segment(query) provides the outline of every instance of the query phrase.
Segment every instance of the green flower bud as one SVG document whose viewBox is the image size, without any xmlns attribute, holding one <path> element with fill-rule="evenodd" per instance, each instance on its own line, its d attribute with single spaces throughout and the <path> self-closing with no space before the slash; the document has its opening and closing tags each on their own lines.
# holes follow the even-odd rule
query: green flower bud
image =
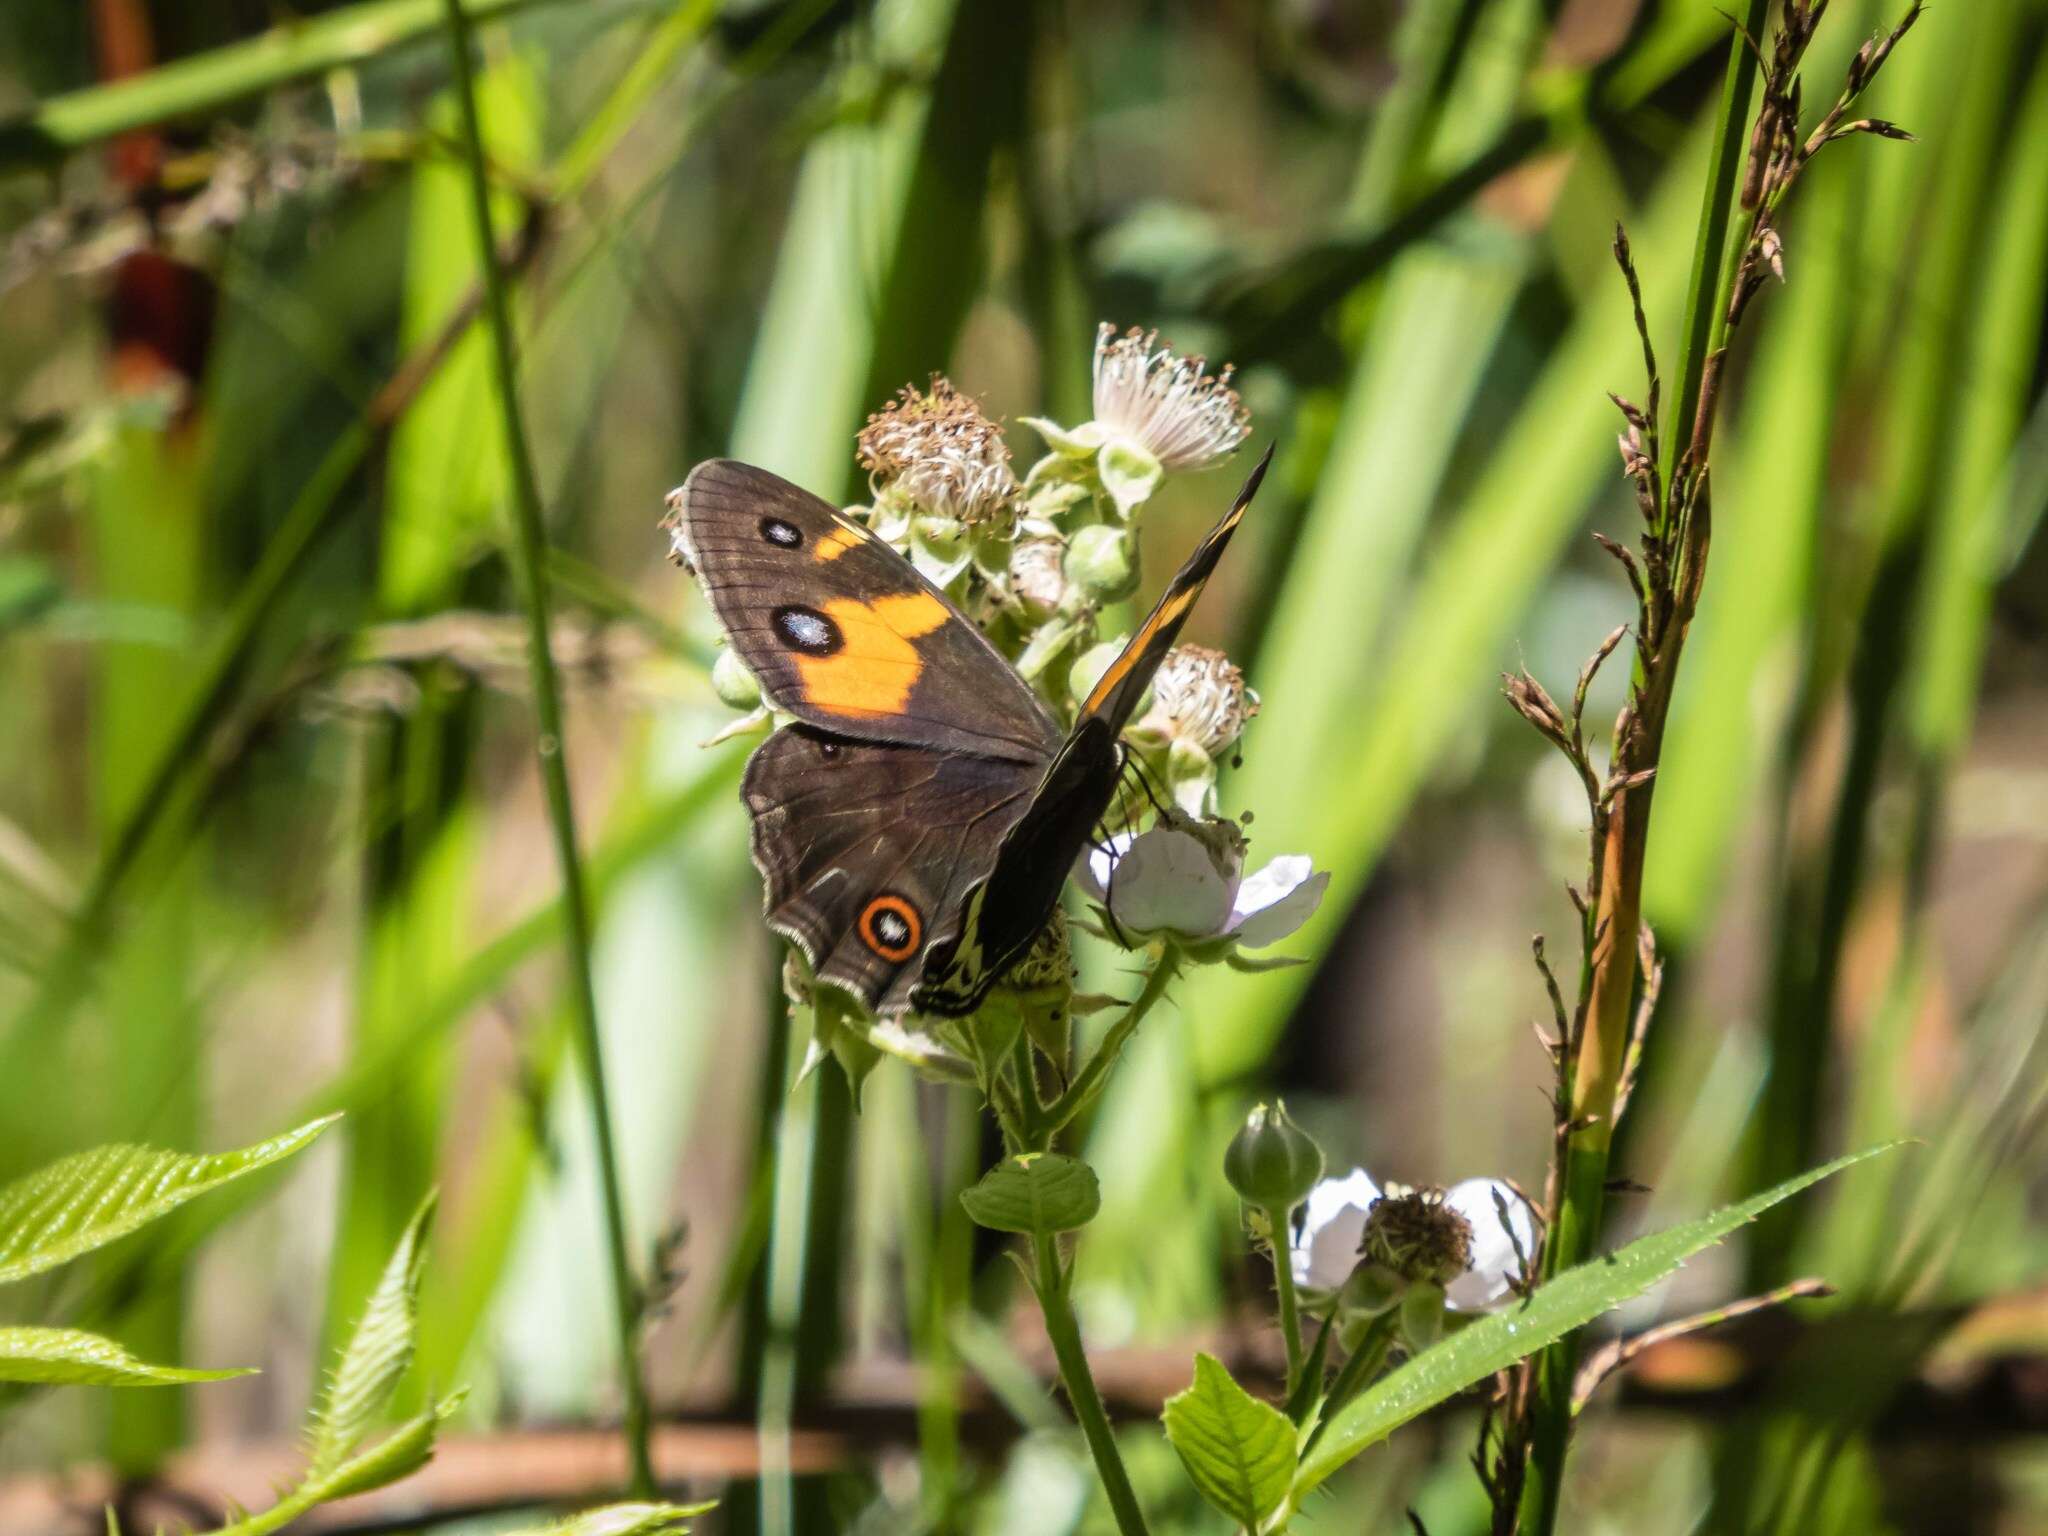
<svg viewBox="0 0 2048 1536">
<path fill-rule="evenodd" d="M 1163 478 L 1163 467 L 1157 457 L 1139 443 L 1120 437 L 1110 437 L 1098 451 L 1097 468 L 1102 483 L 1121 515 L 1127 519 L 1154 494 Z"/>
<path fill-rule="evenodd" d="M 1166 779 L 1175 803 L 1189 815 L 1200 817 L 1207 808 L 1209 795 L 1216 782 L 1216 768 L 1213 760 L 1202 747 L 1187 739 L 1176 739 L 1169 748 L 1166 757 Z"/>
<path fill-rule="evenodd" d="M 1374 1317 L 1382 1315 L 1401 1301 L 1409 1289 L 1409 1281 L 1384 1265 L 1367 1261 L 1359 1264 L 1345 1282 L 1339 1293 L 1339 1309 L 1345 1316 Z"/>
<path fill-rule="evenodd" d="M 1413 1286 L 1401 1300 L 1399 1326 L 1402 1338 L 1411 1354 L 1427 1349 L 1443 1335 L 1445 1296 L 1442 1287 L 1424 1284 Z"/>
<path fill-rule="evenodd" d="M 1226 1151 L 1223 1166 L 1227 1178 L 1242 1200 L 1257 1209 L 1286 1212 L 1300 1203 L 1324 1172 L 1324 1154 L 1313 1138 L 1289 1118 L 1282 1103 L 1255 1105 Z"/>
<path fill-rule="evenodd" d="M 711 683 L 719 699 L 733 709 L 744 711 L 755 709 L 761 702 L 761 692 L 758 680 L 737 654 L 729 646 L 718 650 L 711 672 Z"/>
<path fill-rule="evenodd" d="M 1136 544 L 1129 530 L 1104 524 L 1081 529 L 1074 535 L 1064 563 L 1068 577 L 1098 604 L 1119 601 L 1135 592 L 1139 576 Z"/>
<path fill-rule="evenodd" d="M 1073 663 L 1068 672 L 1068 686 L 1071 698 L 1078 704 L 1085 700 L 1122 651 L 1126 639 L 1121 638 L 1099 642 L 1082 653 Z"/>
<path fill-rule="evenodd" d="M 946 558 L 957 556 L 966 546 L 967 526 L 958 518 L 938 513 L 925 513 L 912 519 L 912 537 L 938 556 Z"/>
</svg>

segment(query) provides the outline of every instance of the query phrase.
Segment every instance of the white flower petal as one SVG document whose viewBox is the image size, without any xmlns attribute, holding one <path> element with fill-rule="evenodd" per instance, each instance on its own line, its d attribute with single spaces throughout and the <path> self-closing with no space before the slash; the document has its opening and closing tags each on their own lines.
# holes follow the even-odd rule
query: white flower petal
<svg viewBox="0 0 2048 1536">
<path fill-rule="evenodd" d="M 1301 1223 L 1290 1242 L 1290 1264 L 1296 1284 L 1332 1291 L 1341 1286 L 1355 1267 L 1369 1209 L 1379 1197 L 1379 1189 L 1365 1170 L 1356 1167 L 1346 1177 L 1321 1180 L 1308 1194 Z"/>
<path fill-rule="evenodd" d="M 1536 1250 L 1535 1221 L 1526 1201 L 1503 1181 L 1481 1178 L 1462 1181 L 1445 1192 L 1445 1204 L 1469 1221 L 1473 1232 L 1471 1268 L 1446 1286 L 1446 1301 L 1455 1311 L 1481 1311 L 1497 1306 L 1514 1294 L 1509 1281 L 1522 1279 L 1516 1245 L 1524 1257 L 1533 1258 Z M 1505 1204 L 1512 1230 L 1501 1221 L 1500 1202 Z"/>
<path fill-rule="evenodd" d="M 1201 840 L 1174 827 L 1157 826 L 1140 835 L 1116 867 L 1109 891 L 1109 909 L 1120 924 L 1142 933 L 1171 932 L 1193 938 L 1208 938 L 1220 932 L 1230 913 L 1233 892 L 1210 849 Z"/>
<path fill-rule="evenodd" d="M 1310 857 L 1301 854 L 1278 857 L 1245 879 L 1239 888 L 1228 930 L 1246 947 L 1257 947 L 1272 943 L 1293 933 L 1316 912 L 1331 879 L 1328 872 L 1313 872 Z"/>
<path fill-rule="evenodd" d="M 1072 877 L 1088 898 L 1099 904 L 1107 904 L 1107 894 L 1114 869 L 1129 851 L 1137 835 L 1130 830 L 1112 835 L 1107 849 L 1091 844 L 1077 861 Z"/>
</svg>

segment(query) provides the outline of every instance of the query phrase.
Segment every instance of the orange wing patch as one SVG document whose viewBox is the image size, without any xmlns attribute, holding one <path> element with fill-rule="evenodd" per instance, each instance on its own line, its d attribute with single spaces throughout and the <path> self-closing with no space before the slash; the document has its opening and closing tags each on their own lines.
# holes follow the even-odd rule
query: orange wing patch
<svg viewBox="0 0 2048 1536">
<path fill-rule="evenodd" d="M 837 558 L 847 550 L 863 542 L 865 535 L 857 530 L 843 524 L 817 541 L 812 554 L 813 561 L 828 562 Z"/>
<path fill-rule="evenodd" d="M 1154 638 L 1163 629 L 1179 620 L 1199 595 L 1199 588 L 1191 588 L 1165 599 L 1101 677 L 1085 702 L 1081 712 L 1084 717 L 1100 710 L 1128 674 L 1154 647 Z"/>
<path fill-rule="evenodd" d="M 879 598 L 871 603 L 839 598 L 824 604 L 824 613 L 837 625 L 845 643 L 831 655 L 819 656 L 792 653 L 804 702 L 848 719 L 884 718 L 901 714 L 925 665 L 914 641 L 940 628 L 950 618 L 946 606 L 930 593 L 922 591 Z"/>
</svg>

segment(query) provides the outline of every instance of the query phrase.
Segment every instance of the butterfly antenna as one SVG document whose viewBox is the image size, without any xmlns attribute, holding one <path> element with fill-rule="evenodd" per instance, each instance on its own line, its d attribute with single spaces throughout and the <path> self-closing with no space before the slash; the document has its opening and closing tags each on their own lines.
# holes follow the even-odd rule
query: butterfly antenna
<svg viewBox="0 0 2048 1536">
<path fill-rule="evenodd" d="M 1122 746 L 1125 766 L 1134 774 L 1138 786 L 1153 809 L 1162 816 L 1168 814 L 1168 808 L 1162 801 L 1157 787 L 1141 756 L 1132 751 L 1127 744 Z"/>
</svg>

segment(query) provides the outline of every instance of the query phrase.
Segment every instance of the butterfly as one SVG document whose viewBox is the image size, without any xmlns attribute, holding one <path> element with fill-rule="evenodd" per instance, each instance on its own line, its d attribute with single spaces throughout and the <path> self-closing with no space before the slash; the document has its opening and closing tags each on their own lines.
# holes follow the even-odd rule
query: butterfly
<svg viewBox="0 0 2048 1536">
<path fill-rule="evenodd" d="M 1066 729 L 967 616 L 878 535 L 825 501 L 761 468 L 728 459 L 701 463 L 669 498 L 668 528 L 678 560 L 696 575 L 730 641 L 774 710 L 792 717 L 751 754 L 741 783 L 769 926 L 801 948 L 818 979 L 849 991 L 872 1013 L 971 1014 L 1050 920 L 1067 876 L 1115 796 L 1124 763 L 1117 742 L 1254 495 L 1272 455 L 1270 447 L 1227 512 L 1187 559 Z"/>
</svg>

